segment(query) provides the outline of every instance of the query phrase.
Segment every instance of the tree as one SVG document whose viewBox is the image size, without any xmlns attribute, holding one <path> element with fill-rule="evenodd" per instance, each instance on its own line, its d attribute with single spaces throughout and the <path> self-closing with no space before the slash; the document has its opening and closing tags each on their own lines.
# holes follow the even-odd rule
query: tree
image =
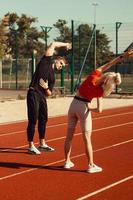
<svg viewBox="0 0 133 200">
<path fill-rule="evenodd" d="M 94 36 L 93 37 L 92 34 L 93 28 L 87 24 L 80 24 L 75 30 L 73 41 L 74 41 L 74 54 L 75 66 L 75 70 L 79 71 L 84 59 L 87 49 L 91 39 L 92 36 L 94 41 Z M 109 45 L 111 41 L 108 38 L 106 34 L 100 33 L 100 31 L 98 30 L 96 30 L 96 41 L 97 47 L 96 51 L 97 55 L 97 66 L 99 66 L 108 61 L 110 58 L 112 54 L 111 50 L 110 52 L 110 47 Z M 54 40 L 62 41 L 66 41 L 70 42 L 72 41 L 71 34 L 71 29 L 68 25 L 66 21 L 64 20 L 59 19 L 54 25 L 58 30 L 58 31 L 60 35 Z M 85 64 L 84 68 L 88 71 L 87 72 L 91 71 L 94 67 L 94 42 L 93 43 L 92 41 L 90 48 Z"/>
<path fill-rule="evenodd" d="M 4 19 L 0 20 L 0 58 L 2 58 L 5 54 L 5 53 L 7 50 L 7 42 L 8 36 L 7 38 L 8 29 L 9 17 L 7 13 L 3 18 Z"/>
<path fill-rule="evenodd" d="M 5 55 L 8 54 L 12 55 L 12 57 L 15 57 L 15 52 L 17 51 L 18 56 L 21 57 L 31 57 L 32 54 L 34 50 L 36 50 L 39 57 L 40 56 L 44 53 L 45 46 L 44 41 L 44 32 L 40 31 L 38 31 L 36 27 L 32 26 L 37 20 L 37 18 L 29 17 L 24 14 L 23 13 L 20 17 L 15 13 L 8 13 L 9 20 L 8 24 L 9 30 L 7 34 L 6 32 L 6 42 L 4 42 L 4 45 L 6 45 L 6 48 Z M 0 40 L 2 40 L 2 37 L 0 37 Z"/>
<path fill-rule="evenodd" d="M 54 40 L 58 41 L 65 42 L 70 42 L 71 40 L 71 31 L 70 27 L 67 26 L 67 21 L 65 20 L 59 19 L 53 26 L 58 29 L 58 31 L 60 35 Z"/>
</svg>

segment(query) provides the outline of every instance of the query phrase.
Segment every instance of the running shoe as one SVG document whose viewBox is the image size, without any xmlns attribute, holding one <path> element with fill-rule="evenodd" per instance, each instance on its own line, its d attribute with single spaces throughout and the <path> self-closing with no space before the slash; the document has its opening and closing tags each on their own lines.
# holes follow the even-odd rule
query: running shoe
<svg viewBox="0 0 133 200">
<path fill-rule="evenodd" d="M 65 169 L 69 169 L 73 167 L 74 167 L 74 163 L 70 161 L 69 162 L 65 162 L 64 167 Z"/>
<path fill-rule="evenodd" d="M 40 151 L 44 151 L 51 152 L 55 151 L 55 149 L 51 147 L 46 144 L 45 145 L 41 145 L 38 147 Z"/>
<path fill-rule="evenodd" d="M 102 168 L 94 164 L 92 165 L 89 164 L 89 166 L 87 170 L 88 173 L 95 173 L 103 171 L 102 170 Z"/>
<path fill-rule="evenodd" d="M 28 149 L 28 153 L 31 154 L 40 155 L 42 153 L 34 146 L 29 148 Z"/>
</svg>

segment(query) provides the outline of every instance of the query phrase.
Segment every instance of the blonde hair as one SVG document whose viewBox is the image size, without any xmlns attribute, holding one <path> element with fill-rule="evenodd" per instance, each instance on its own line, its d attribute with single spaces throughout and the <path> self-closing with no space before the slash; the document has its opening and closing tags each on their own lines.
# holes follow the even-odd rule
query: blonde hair
<svg viewBox="0 0 133 200">
<path fill-rule="evenodd" d="M 105 78 L 104 82 L 102 86 L 103 88 L 103 92 L 104 90 L 103 95 L 104 97 L 109 96 L 115 87 L 116 85 L 120 85 L 121 83 L 121 77 L 120 73 L 110 72 L 106 73 L 102 76 L 105 77 Z"/>
</svg>

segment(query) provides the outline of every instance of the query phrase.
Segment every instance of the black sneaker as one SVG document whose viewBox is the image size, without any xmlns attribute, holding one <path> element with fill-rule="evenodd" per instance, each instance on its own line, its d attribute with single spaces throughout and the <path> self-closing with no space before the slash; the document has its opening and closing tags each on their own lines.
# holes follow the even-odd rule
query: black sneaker
<svg viewBox="0 0 133 200">
<path fill-rule="evenodd" d="M 44 151 L 51 152 L 55 151 L 55 149 L 51 147 L 46 144 L 45 145 L 41 145 L 38 147 L 40 151 Z"/>
</svg>

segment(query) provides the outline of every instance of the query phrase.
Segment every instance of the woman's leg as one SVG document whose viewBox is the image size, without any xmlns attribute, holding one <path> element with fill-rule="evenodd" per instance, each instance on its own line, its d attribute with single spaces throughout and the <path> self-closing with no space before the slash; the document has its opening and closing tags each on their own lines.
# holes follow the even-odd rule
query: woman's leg
<svg viewBox="0 0 133 200">
<path fill-rule="evenodd" d="M 66 162 L 69 162 L 70 161 L 70 157 L 72 145 L 72 141 L 74 132 L 74 129 L 69 129 L 68 127 L 67 134 L 65 141 L 64 148 L 65 158 Z"/>
<path fill-rule="evenodd" d="M 68 120 L 67 133 L 64 145 L 64 149 L 65 157 L 66 162 L 70 162 L 70 157 L 72 146 L 72 141 L 75 130 L 76 125 L 78 120 L 78 117 L 76 115 L 75 110 L 77 107 L 74 100 L 72 101 L 74 102 L 72 102 L 68 112 Z"/>
<path fill-rule="evenodd" d="M 88 162 L 88 167 L 87 172 L 92 173 L 101 172 L 102 170 L 102 168 L 94 164 L 93 157 L 93 151 L 91 139 L 92 133 L 92 123 L 91 112 L 88 111 L 88 112 L 87 116 L 86 114 L 84 119 L 85 120 L 81 121 L 82 126 L 83 136 L 85 147 L 86 154 Z"/>
<path fill-rule="evenodd" d="M 80 122 L 83 135 L 83 138 L 85 146 L 85 150 L 87 158 L 89 164 L 93 165 L 93 151 L 91 139 L 92 131 L 92 120 L 91 113 L 87 108 L 86 106 L 86 110 L 82 110 L 82 112 L 80 116 Z"/>
<path fill-rule="evenodd" d="M 93 152 L 91 138 L 91 132 L 89 131 L 83 133 L 83 138 L 85 146 L 85 150 L 88 162 L 90 165 L 93 165 Z"/>
</svg>

